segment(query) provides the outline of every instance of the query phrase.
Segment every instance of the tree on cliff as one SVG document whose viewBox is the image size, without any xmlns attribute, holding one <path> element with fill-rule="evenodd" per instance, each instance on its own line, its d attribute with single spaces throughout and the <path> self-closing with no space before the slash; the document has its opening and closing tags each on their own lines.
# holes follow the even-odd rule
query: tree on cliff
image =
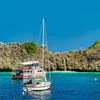
<svg viewBox="0 0 100 100">
<path fill-rule="evenodd" d="M 33 54 L 31 53 L 36 53 L 37 51 L 38 46 L 35 42 L 31 41 L 30 42 L 26 42 L 21 45 L 21 48 L 26 50 L 27 52 Z"/>
</svg>

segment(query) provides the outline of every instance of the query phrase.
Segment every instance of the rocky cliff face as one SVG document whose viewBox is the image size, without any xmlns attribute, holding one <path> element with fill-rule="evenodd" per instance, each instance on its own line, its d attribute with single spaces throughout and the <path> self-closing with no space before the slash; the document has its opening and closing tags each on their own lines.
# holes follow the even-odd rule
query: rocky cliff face
<svg viewBox="0 0 100 100">
<path fill-rule="evenodd" d="M 50 60 L 52 64 L 51 65 L 51 69 L 53 70 L 55 70 L 68 71 L 66 70 L 71 71 L 89 71 L 90 69 L 88 67 L 88 61 L 86 57 L 85 55 L 84 57 L 84 50 L 79 50 L 77 51 L 71 51 L 63 53 L 54 53 L 53 55 L 51 54 Z"/>
<path fill-rule="evenodd" d="M 57 53 L 49 52 L 49 56 L 48 58 L 50 65 L 50 69 L 53 71 L 68 71 L 66 70 L 71 71 L 100 71 L 100 42 L 96 43 L 92 46 L 90 47 L 86 50 L 76 50 L 78 51 L 73 50 L 68 52 L 61 53 Z M 19 62 L 22 62 L 32 60 L 39 60 L 41 64 L 41 58 L 40 54 L 30 54 L 23 49 L 21 48 L 21 44 L 19 43 L 10 43 L 8 44 L 0 43 L 0 68 L 8 68 L 8 67 L 13 69 L 15 65 Z M 49 70 L 47 64 L 47 58 L 45 55 L 45 67 L 48 71 Z"/>
<path fill-rule="evenodd" d="M 17 65 L 17 62 L 23 62 L 24 61 L 33 59 L 33 56 L 27 53 L 25 50 L 21 49 L 21 48 L 19 43 L 10 43 L 8 44 L 0 43 L 0 66 L 1 68 L 5 68 L 9 67 L 13 68 L 16 63 Z"/>
</svg>

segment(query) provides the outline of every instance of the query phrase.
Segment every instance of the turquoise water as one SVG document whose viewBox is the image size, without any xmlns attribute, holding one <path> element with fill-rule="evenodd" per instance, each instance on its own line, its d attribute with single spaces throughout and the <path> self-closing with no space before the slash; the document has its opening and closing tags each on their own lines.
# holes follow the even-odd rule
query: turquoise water
<svg viewBox="0 0 100 100">
<path fill-rule="evenodd" d="M 22 94 L 22 84 L 23 84 L 22 80 L 12 80 L 10 75 L 12 74 L 8 72 L 0 72 L 0 100 L 100 100 L 100 73 L 98 72 L 89 72 L 91 73 L 83 72 L 53 72 L 51 73 L 52 77 L 52 86 L 51 90 L 35 92 L 31 92 L 27 94 L 23 95 Z M 97 78 L 97 81 L 94 80 L 94 78 Z"/>
</svg>

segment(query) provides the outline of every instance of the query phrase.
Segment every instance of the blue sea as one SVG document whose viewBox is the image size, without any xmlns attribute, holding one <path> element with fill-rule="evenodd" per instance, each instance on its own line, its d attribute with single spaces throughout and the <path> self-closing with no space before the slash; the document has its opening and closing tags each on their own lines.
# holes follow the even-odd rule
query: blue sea
<svg viewBox="0 0 100 100">
<path fill-rule="evenodd" d="M 9 72 L 0 72 L 0 100 L 100 100 L 100 72 L 51 72 L 52 80 L 51 90 L 42 91 L 36 92 L 36 91 L 28 93 L 23 95 L 22 93 L 23 91 L 22 87 L 23 83 L 23 80 L 12 80 L 11 77 L 11 73 Z M 95 77 L 98 80 L 94 80 Z"/>
</svg>

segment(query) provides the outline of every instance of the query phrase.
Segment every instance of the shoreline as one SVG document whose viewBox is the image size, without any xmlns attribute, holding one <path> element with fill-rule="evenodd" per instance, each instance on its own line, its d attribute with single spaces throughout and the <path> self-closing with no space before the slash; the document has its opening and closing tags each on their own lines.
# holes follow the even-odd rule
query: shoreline
<svg viewBox="0 0 100 100">
<path fill-rule="evenodd" d="M 93 73 L 93 71 L 49 71 L 52 73 Z M 99 72 L 95 72 L 95 73 L 99 73 L 100 71 Z M 48 71 L 47 70 L 47 72 L 48 72 Z"/>
<path fill-rule="evenodd" d="M 67 71 L 61 71 L 62 72 L 78 72 L 76 71 L 71 71 L 65 70 Z M 55 71 L 55 72 L 59 72 L 59 71 Z"/>
<path fill-rule="evenodd" d="M 74 73 L 78 73 L 76 72 L 80 73 L 87 72 L 85 73 L 94 72 L 98 72 L 96 73 L 100 72 L 100 71 L 48 71 L 46 72 L 56 73 L 60 72 L 58 73 L 69 73 L 73 72 Z M 0 69 L 0 72 L 13 72 L 13 70 L 11 69 Z"/>
</svg>

